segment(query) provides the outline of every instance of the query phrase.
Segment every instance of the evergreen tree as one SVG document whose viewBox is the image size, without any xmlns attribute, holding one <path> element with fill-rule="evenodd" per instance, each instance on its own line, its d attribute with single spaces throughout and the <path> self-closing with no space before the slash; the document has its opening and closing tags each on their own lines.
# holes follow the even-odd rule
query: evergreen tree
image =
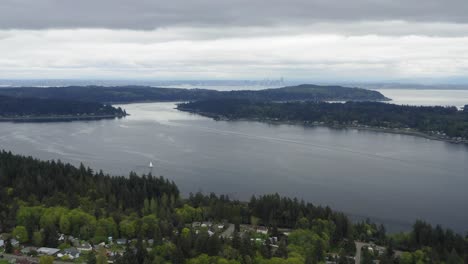
<svg viewBox="0 0 468 264">
<path fill-rule="evenodd" d="M 236 230 L 235 232 L 234 230 L 232 238 L 232 242 L 231 244 L 233 248 L 239 250 L 241 246 L 241 239 L 239 234 Z"/>
<path fill-rule="evenodd" d="M 310 253 L 309 252 L 306 256 L 305 260 L 305 264 L 317 264 L 316 258 Z"/>
<path fill-rule="evenodd" d="M 172 263 L 177 264 L 183 264 L 185 261 L 184 255 L 180 246 L 177 246 L 176 249 L 173 254 L 171 259 Z"/>
<path fill-rule="evenodd" d="M 449 255 L 447 259 L 447 264 L 462 264 L 463 262 L 462 258 L 460 258 L 460 257 L 455 250 L 454 248 Z"/>
<path fill-rule="evenodd" d="M 269 239 L 270 238 L 267 238 L 260 248 L 260 252 L 264 258 L 269 259 L 272 257 L 271 248 L 271 243 Z"/>
<path fill-rule="evenodd" d="M 389 238 L 387 246 L 385 253 L 386 257 L 390 259 L 394 259 L 393 258 L 395 254 L 394 247 L 394 242 L 391 238 L 390 240 Z"/>
<path fill-rule="evenodd" d="M 7 239 L 5 242 L 5 253 L 9 254 L 13 253 L 13 247 L 11 243 L 11 239 Z"/>
<path fill-rule="evenodd" d="M 221 242 L 217 234 L 215 234 L 210 237 L 209 238 L 207 244 L 207 251 L 208 255 L 213 256 L 219 255 L 218 254 L 221 248 Z"/>
<path fill-rule="evenodd" d="M 124 253 L 122 257 L 120 257 L 116 260 L 116 264 L 142 264 L 138 262 L 136 255 L 133 249 L 131 248 L 129 243 L 127 243 L 125 252 Z"/>
<path fill-rule="evenodd" d="M 361 264 L 373 264 L 373 258 L 369 251 L 365 248 L 364 247 L 361 251 Z"/>
<path fill-rule="evenodd" d="M 87 264 L 97 264 L 97 259 L 95 253 L 92 251 L 88 253 L 86 261 Z"/>
<path fill-rule="evenodd" d="M 245 233 L 242 238 L 241 242 L 240 253 L 243 256 L 248 256 L 253 257 L 255 252 L 254 249 L 254 247 L 251 241 L 251 237 L 249 233 Z"/>
<path fill-rule="evenodd" d="M 96 260 L 96 264 L 107 264 L 108 260 L 107 257 L 106 250 L 105 248 L 101 248 L 98 250 L 98 254 Z"/>
<path fill-rule="evenodd" d="M 278 244 L 278 247 L 275 253 L 276 258 L 277 257 L 284 258 L 288 258 L 288 253 L 287 244 L 285 239 L 281 239 Z"/>
<path fill-rule="evenodd" d="M 56 225 L 46 225 L 43 231 L 43 235 L 44 243 L 46 246 L 54 248 L 58 246 L 58 235 L 57 228 L 54 226 Z"/>
<path fill-rule="evenodd" d="M 341 251 L 339 255 L 339 257 L 337 263 L 340 264 L 348 264 L 348 260 L 346 255 L 344 251 Z"/>
<path fill-rule="evenodd" d="M 136 249 L 136 256 L 135 256 L 138 263 L 144 263 L 146 259 L 148 256 L 147 250 L 146 249 L 143 245 L 143 243 L 141 237 L 137 240 Z"/>
</svg>

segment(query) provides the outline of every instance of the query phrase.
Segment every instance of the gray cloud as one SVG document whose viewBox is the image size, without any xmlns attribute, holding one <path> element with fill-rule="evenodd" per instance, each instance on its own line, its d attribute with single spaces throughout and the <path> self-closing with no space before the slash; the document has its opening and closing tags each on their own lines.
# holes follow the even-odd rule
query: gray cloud
<svg viewBox="0 0 468 264">
<path fill-rule="evenodd" d="M 464 76 L 468 69 L 468 0 L 248 0 L 99 0 L 0 0 L 0 78 L 40 78 L 44 76 L 59 78 L 121 78 L 158 78 L 163 79 L 232 78 L 285 77 L 303 79 L 335 80 L 340 79 L 355 80 Z"/>
<path fill-rule="evenodd" d="M 96 29 L 0 30 L 0 79 L 21 78 L 40 78 L 45 76 L 57 78 L 123 78 L 192 79 L 202 78 L 207 79 L 225 78 L 230 79 L 269 77 L 276 78 L 280 76 L 296 79 L 308 79 L 336 81 L 337 79 L 358 80 L 416 78 L 462 76 L 468 71 L 468 37 L 396 36 L 361 35 L 350 36 L 327 34 L 305 34 L 299 29 L 297 34 L 239 37 L 194 39 L 199 33 L 184 29 L 173 28 L 148 31 Z"/>
<path fill-rule="evenodd" d="M 188 0 L 97 0 L 2 0 L 0 4 L 0 28 L 5 29 L 81 28 L 100 28 L 145 30 L 163 27 L 184 26 L 268 26 L 289 25 L 337 22 L 382 21 L 393 20 L 419 22 L 468 23 L 468 1 L 464 0 L 337 0 Z"/>
</svg>

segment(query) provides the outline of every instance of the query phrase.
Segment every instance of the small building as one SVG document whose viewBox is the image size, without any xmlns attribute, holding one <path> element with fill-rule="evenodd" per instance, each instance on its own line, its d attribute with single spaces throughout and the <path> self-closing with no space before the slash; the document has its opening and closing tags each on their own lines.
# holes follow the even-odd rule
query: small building
<svg viewBox="0 0 468 264">
<path fill-rule="evenodd" d="M 4 240 L 0 240 L 0 247 L 4 247 L 5 243 L 5 241 Z"/>
<path fill-rule="evenodd" d="M 15 247 L 20 245 L 18 244 L 20 244 L 18 240 L 14 239 L 11 239 L 10 241 L 12 246 Z"/>
<path fill-rule="evenodd" d="M 60 258 L 66 256 L 70 259 L 75 259 L 80 257 L 80 251 L 76 248 L 73 247 L 65 249 L 64 250 L 56 255 Z"/>
<path fill-rule="evenodd" d="M 261 227 L 257 227 L 256 232 L 262 234 L 267 235 L 268 233 L 268 229 L 265 227 L 259 226 Z"/>
<path fill-rule="evenodd" d="M 53 256 L 57 254 L 59 251 L 60 253 L 60 249 L 54 248 L 42 247 L 37 249 L 38 254 L 45 255 Z"/>
<path fill-rule="evenodd" d="M 118 239 L 116 241 L 117 245 L 126 245 L 127 243 L 127 239 L 123 238 Z"/>
<path fill-rule="evenodd" d="M 210 222 L 203 222 L 201 225 L 201 227 L 208 227 L 208 228 L 212 226 L 212 223 Z"/>
<path fill-rule="evenodd" d="M 276 237 L 270 237 L 268 238 L 271 244 L 276 245 L 278 242 L 278 238 Z"/>
<path fill-rule="evenodd" d="M 37 253 L 37 248 L 35 247 L 26 247 L 22 249 L 21 252 L 22 254 L 27 255 L 31 255 L 33 253 Z"/>
<path fill-rule="evenodd" d="M 86 242 L 83 242 L 79 244 L 76 248 L 80 251 L 91 251 L 93 249 L 90 243 Z"/>
</svg>

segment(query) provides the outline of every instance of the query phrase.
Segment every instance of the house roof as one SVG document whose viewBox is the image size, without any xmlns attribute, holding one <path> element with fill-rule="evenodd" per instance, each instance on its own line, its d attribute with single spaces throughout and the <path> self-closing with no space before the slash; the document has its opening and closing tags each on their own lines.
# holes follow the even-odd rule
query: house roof
<svg viewBox="0 0 468 264">
<path fill-rule="evenodd" d="M 67 254 L 74 255 L 76 255 L 80 253 L 80 251 L 76 248 L 72 247 L 70 248 L 64 249 L 63 252 Z"/>
<path fill-rule="evenodd" d="M 127 243 L 127 239 L 123 238 L 119 238 L 121 239 L 116 239 L 116 243 L 121 244 L 126 244 Z"/>
<path fill-rule="evenodd" d="M 59 252 L 60 250 L 61 249 L 54 248 L 40 247 L 42 248 L 38 248 L 37 251 L 38 253 L 43 254 L 49 255 L 53 255 Z"/>
<path fill-rule="evenodd" d="M 24 248 L 20 251 L 24 254 L 31 253 L 29 252 L 33 251 L 38 249 L 35 247 L 26 247 Z"/>
</svg>

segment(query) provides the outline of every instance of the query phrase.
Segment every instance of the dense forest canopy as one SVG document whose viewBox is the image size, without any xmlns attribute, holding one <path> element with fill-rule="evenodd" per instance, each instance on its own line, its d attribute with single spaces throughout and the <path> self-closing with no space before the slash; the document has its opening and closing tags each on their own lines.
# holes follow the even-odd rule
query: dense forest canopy
<svg viewBox="0 0 468 264">
<path fill-rule="evenodd" d="M 77 100 L 68 100 L 48 99 L 32 98 L 14 97 L 0 96 L 0 118 L 17 117 L 31 117 L 54 116 L 79 116 L 83 115 L 104 116 L 122 116 L 126 115 L 124 110 L 100 103 L 76 101 Z"/>
<path fill-rule="evenodd" d="M 266 120 L 312 122 L 322 122 L 326 124 L 353 125 L 365 125 L 375 127 L 379 127 L 403 129 L 409 128 L 426 133 L 440 133 L 452 137 L 468 138 L 468 111 L 460 111 L 455 107 L 429 106 L 415 106 L 399 105 L 376 102 L 348 102 L 344 103 L 308 102 L 289 102 L 281 103 L 257 101 L 244 99 L 223 99 L 221 100 L 205 100 L 179 104 L 177 109 L 195 112 L 211 116 L 219 116 L 231 119 L 247 119 Z"/>
<path fill-rule="evenodd" d="M 355 240 L 377 243 L 386 247 L 385 252 L 379 253 L 363 250 L 362 263 L 372 263 L 375 259 L 385 263 L 415 264 L 420 263 L 462 263 L 468 261 L 468 238 L 438 226 L 434 227 L 422 221 L 417 221 L 410 232 L 388 235 L 383 225 L 377 225 L 369 221 L 353 223 L 342 213 L 333 211 L 328 207 L 317 206 L 301 200 L 282 197 L 278 194 L 254 196 L 248 202 L 233 200 L 223 195 L 190 194 L 188 198 L 182 198 L 176 185 L 166 179 L 149 175 L 138 176 L 132 172 L 129 177 L 112 177 L 101 172 L 95 172 L 82 165 L 78 168 L 58 161 L 43 161 L 0 151 L 0 232 L 18 240 L 23 245 L 29 245 L 66 248 L 72 244 L 68 237 L 74 237 L 82 244 L 109 243 L 109 237 L 124 238 L 127 244 L 111 244 L 109 249 L 103 248 L 84 254 L 86 263 L 96 263 L 96 257 L 105 263 L 108 258 L 119 264 L 163 263 L 198 264 L 206 263 L 257 264 L 290 263 L 324 263 L 327 259 L 340 263 L 354 263 Z M 11 240 L 7 238 L 5 248 L 6 253 L 14 251 Z M 112 255 L 106 254 L 106 249 L 116 254 Z M 66 236 L 66 240 L 60 240 L 61 234 Z M 396 250 L 405 250 L 397 254 Z"/>
<path fill-rule="evenodd" d="M 345 101 L 382 101 L 388 99 L 378 92 L 359 88 L 351 88 L 335 86 L 300 85 L 275 89 L 255 90 L 221 91 L 202 89 L 159 88 L 143 86 L 119 86 L 113 87 L 91 86 L 77 86 L 61 87 L 39 88 L 34 87 L 4 88 L 0 89 L 0 95 L 19 97 L 29 97 L 68 100 L 75 100 L 106 103 L 111 102 L 113 103 L 118 102 L 125 103 L 151 101 L 186 101 L 219 98 L 248 98 L 260 100 L 286 101 L 293 100 L 328 101 L 334 100 Z"/>
</svg>

